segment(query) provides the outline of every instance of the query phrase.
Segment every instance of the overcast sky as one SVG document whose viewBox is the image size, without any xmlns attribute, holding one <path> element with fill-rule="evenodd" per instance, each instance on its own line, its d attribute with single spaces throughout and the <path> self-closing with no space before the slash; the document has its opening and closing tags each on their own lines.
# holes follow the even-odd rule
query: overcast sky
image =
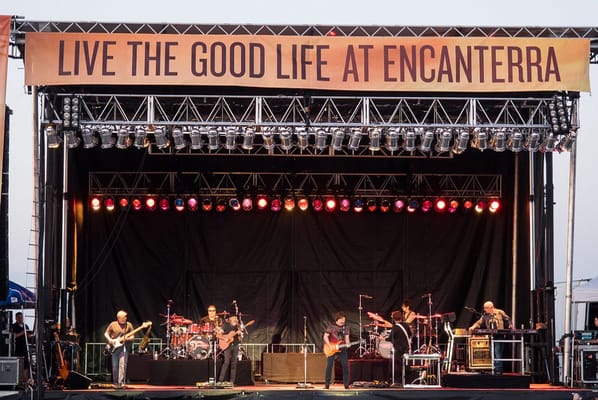
<svg viewBox="0 0 598 400">
<path fill-rule="evenodd" d="M 472 0 L 403 1 L 399 0 L 379 1 L 328 0 L 278 1 L 256 0 L 252 1 L 150 0 L 104 0 L 100 1 L 70 0 L 1 0 L 0 14 L 22 16 L 27 20 L 52 21 L 151 22 L 185 23 L 294 24 L 449 26 L 573 26 L 577 27 L 598 26 L 598 0 L 542 1 L 503 0 L 495 2 Z M 13 111 L 10 142 L 10 279 L 29 286 L 34 282 L 26 273 L 33 272 L 33 264 L 28 260 L 32 255 L 30 250 L 32 198 L 32 98 L 24 93 L 22 61 L 10 60 L 7 93 L 7 103 Z M 574 279 L 585 279 L 598 275 L 598 269 L 595 264 L 595 228 L 598 224 L 598 217 L 594 206 L 596 194 L 595 174 L 592 170 L 595 157 L 592 150 L 598 147 L 598 137 L 594 131 L 598 123 L 598 102 L 595 96 L 584 92 L 581 103 L 581 129 L 578 136 L 574 270 Z M 555 281 L 565 280 L 566 254 L 569 153 L 555 155 Z M 594 92 L 598 87 L 598 68 L 591 65 L 591 82 Z"/>
</svg>

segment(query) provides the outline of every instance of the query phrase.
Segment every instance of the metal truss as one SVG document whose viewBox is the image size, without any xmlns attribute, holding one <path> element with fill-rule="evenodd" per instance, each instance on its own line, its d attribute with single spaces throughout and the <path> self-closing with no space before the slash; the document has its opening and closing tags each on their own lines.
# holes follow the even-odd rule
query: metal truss
<svg viewBox="0 0 598 400">
<path fill-rule="evenodd" d="M 282 172 L 262 173 L 220 172 L 206 173 L 192 172 L 89 172 L 89 195 L 116 196 L 140 196 L 149 195 L 172 196 L 187 196 L 191 195 L 221 197 L 227 198 L 236 196 L 266 194 L 283 196 L 288 195 L 315 197 L 316 196 L 356 196 L 382 198 L 409 197 L 419 198 L 430 197 L 442 197 L 459 199 L 502 198 L 502 176 L 495 174 L 399 174 L 335 173 L 286 173 Z"/>
<path fill-rule="evenodd" d="M 569 128 L 555 136 L 548 116 L 553 94 L 519 97 L 360 96 L 227 95 L 175 94 L 60 93 L 39 91 L 42 112 L 41 127 L 52 127 L 52 131 L 65 132 L 65 143 L 69 136 L 81 136 L 85 148 L 93 147 L 100 142 L 102 147 L 127 148 L 132 145 L 138 148 L 149 148 L 150 154 L 205 155 L 357 156 L 446 157 L 463 151 L 469 146 L 481 149 L 521 151 L 553 150 L 561 142 L 570 138 L 570 131 L 577 131 L 578 98 L 565 97 L 566 115 L 572 116 Z M 65 119 L 64 100 L 78 104 L 77 125 Z M 69 147 L 77 147 L 80 140 L 66 143 Z"/>
<path fill-rule="evenodd" d="M 10 45 L 15 48 L 10 52 L 15 57 L 24 58 L 24 37 L 27 32 L 99 33 L 174 34 L 263 35 L 286 36 L 326 36 L 332 33 L 337 36 L 358 37 L 496 37 L 519 38 L 588 38 L 592 40 L 590 52 L 590 62 L 595 63 L 598 57 L 598 27 L 492 27 L 472 26 L 468 27 L 432 26 L 379 26 L 339 25 L 260 25 L 214 24 L 124 23 L 89 22 L 29 21 L 13 17 Z"/>
</svg>

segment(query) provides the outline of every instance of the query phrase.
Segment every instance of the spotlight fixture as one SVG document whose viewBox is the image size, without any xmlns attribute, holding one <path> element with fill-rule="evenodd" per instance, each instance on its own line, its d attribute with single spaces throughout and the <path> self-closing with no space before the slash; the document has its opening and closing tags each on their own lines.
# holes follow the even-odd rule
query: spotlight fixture
<svg viewBox="0 0 598 400">
<path fill-rule="evenodd" d="M 388 213 L 389 212 L 391 207 L 391 201 L 385 198 L 380 201 L 380 212 L 384 213 Z"/>
<path fill-rule="evenodd" d="M 425 199 L 424 199 L 421 204 L 421 206 L 420 208 L 423 213 L 427 213 L 428 212 L 433 208 L 433 204 L 431 200 Z"/>
<path fill-rule="evenodd" d="M 114 198 L 111 196 L 104 198 L 104 206 L 107 211 L 112 211 L 114 210 L 116 205 L 115 202 Z"/>
<path fill-rule="evenodd" d="M 454 154 L 460 154 L 464 152 L 467 148 L 469 140 L 469 132 L 465 130 L 460 130 L 457 134 L 457 139 L 456 137 L 455 143 L 452 150 Z"/>
<path fill-rule="evenodd" d="M 166 197 L 160 197 L 158 200 L 158 207 L 163 211 L 168 211 L 170 208 L 170 203 L 168 198 Z"/>
<path fill-rule="evenodd" d="M 55 129 L 52 125 L 48 125 L 45 129 L 46 140 L 48 148 L 53 148 L 51 149 L 59 148 L 61 143 L 62 143 L 62 138 L 59 137 Z"/>
<path fill-rule="evenodd" d="M 193 196 L 192 196 L 188 198 L 187 199 L 187 210 L 193 212 L 197 211 L 198 207 L 198 201 L 197 197 Z"/>
<path fill-rule="evenodd" d="M 83 148 L 89 149 L 94 147 L 97 145 L 98 141 L 94 134 L 93 130 L 89 127 L 84 127 L 81 131 L 81 135 L 83 142 Z M 106 128 L 102 128 L 102 129 L 106 129 L 108 133 L 108 136 L 112 139 L 111 131 L 110 130 Z M 102 144 L 102 148 L 108 148 L 103 146 Z M 111 145 L 107 147 L 112 147 L 112 145 Z M 113 145 L 113 140 L 112 143 Z"/>
<path fill-rule="evenodd" d="M 209 197 L 204 197 L 202 200 L 201 205 L 202 211 L 207 212 L 212 211 L 213 207 L 213 203 L 211 198 Z"/>
<path fill-rule="evenodd" d="M 130 134 L 129 130 L 125 127 L 122 127 L 118 130 L 117 135 L 117 140 L 115 146 L 119 149 L 124 149 L 128 148 L 131 144 Z"/>
<path fill-rule="evenodd" d="M 366 201 L 366 206 L 369 212 L 376 212 L 378 207 L 376 199 L 371 198 Z"/>
<path fill-rule="evenodd" d="M 447 204 L 446 200 L 442 198 L 438 198 L 434 203 L 434 208 L 436 212 L 441 213 L 446 211 L 447 209 Z"/>
<path fill-rule="evenodd" d="M 135 130 L 134 135 L 134 141 L 133 145 L 137 148 L 139 149 L 147 147 L 149 144 L 146 137 L 146 131 L 145 129 L 141 127 L 137 127 Z"/>
<path fill-rule="evenodd" d="M 387 130 L 385 137 L 385 146 L 387 150 L 392 151 L 390 152 L 398 151 L 399 147 L 399 135 L 396 130 L 391 128 Z"/>
<path fill-rule="evenodd" d="M 267 127 L 263 129 L 262 134 L 263 146 L 265 149 L 270 150 L 274 148 L 275 144 L 273 136 L 271 130 L 271 128 Z"/>
<path fill-rule="evenodd" d="M 327 134 L 325 130 L 321 128 L 316 131 L 315 145 L 314 143 L 314 145 L 317 150 L 325 150 L 327 146 Z"/>
<path fill-rule="evenodd" d="M 185 148 L 186 144 L 184 138 L 184 134 L 182 129 L 178 127 L 174 127 L 176 128 L 173 128 L 171 133 L 174 147 L 177 150 L 181 150 Z"/>
<path fill-rule="evenodd" d="M 460 205 L 458 200 L 453 199 L 448 202 L 448 206 L 447 209 L 449 213 L 454 213 L 458 210 L 459 206 Z"/>
<path fill-rule="evenodd" d="M 416 134 L 414 130 L 407 130 L 407 131 L 403 133 L 403 148 L 405 151 L 412 152 L 416 149 L 415 142 L 416 144 Z"/>
<path fill-rule="evenodd" d="M 286 151 L 290 150 L 293 146 L 292 139 L 292 133 L 289 129 L 285 128 L 281 128 L 280 127 L 279 132 L 281 143 L 280 147 L 281 149 Z"/>
<path fill-rule="evenodd" d="M 448 152 L 450 148 L 450 143 L 452 138 L 452 134 L 450 130 L 443 130 L 439 133 L 435 149 L 439 153 Z"/>
<path fill-rule="evenodd" d="M 254 129 L 250 128 L 246 128 L 243 132 L 243 139 L 241 147 L 245 150 L 249 150 L 253 149 L 253 146 L 255 133 Z"/>
<path fill-rule="evenodd" d="M 345 134 L 342 128 L 336 128 L 333 130 L 332 141 L 332 146 L 333 150 L 342 150 L 342 145 Z"/>
<path fill-rule="evenodd" d="M 72 149 L 78 147 L 81 141 L 81 139 L 77 136 L 75 131 L 69 131 L 64 131 L 64 133 L 66 145 L 69 149 Z"/>
<path fill-rule="evenodd" d="M 282 202 L 280 198 L 280 197 L 277 196 L 273 198 L 270 203 L 270 210 L 274 212 L 278 212 L 281 211 L 282 207 Z"/>
<path fill-rule="evenodd" d="M 475 212 L 478 213 L 478 214 L 483 212 L 487 208 L 487 204 L 485 201 L 481 200 L 479 200 L 476 204 L 474 208 Z"/>
<path fill-rule="evenodd" d="M 74 97 L 71 102 L 71 126 L 75 129 L 79 128 L 79 119 L 80 113 L 79 98 L 75 97 Z"/>
<path fill-rule="evenodd" d="M 505 151 L 507 138 L 506 137 L 506 133 L 504 129 L 499 129 L 501 130 L 496 131 L 492 137 L 491 142 L 490 142 L 493 149 L 497 152 L 501 152 Z"/>
<path fill-rule="evenodd" d="M 170 143 L 166 137 L 166 133 L 164 127 L 151 127 L 153 128 L 149 128 L 151 133 L 152 131 L 153 133 L 156 147 L 159 149 L 164 149 L 168 147 L 169 147 Z"/>
<path fill-rule="evenodd" d="M 419 148 L 420 151 L 425 152 L 429 152 L 434 138 L 434 134 L 432 131 L 428 130 L 422 135 L 421 142 Z"/>
<path fill-rule="evenodd" d="M 309 207 L 309 202 L 306 196 L 300 196 L 297 200 L 297 204 L 298 208 L 302 211 L 306 211 Z"/>
<path fill-rule="evenodd" d="M 472 200 L 467 199 L 463 201 L 462 205 L 465 212 L 469 212 L 474 206 L 474 204 Z"/>
<path fill-rule="evenodd" d="M 536 132 L 537 131 L 532 131 L 528 136 L 524 146 L 530 152 L 534 152 L 538 150 L 540 146 L 541 138 L 540 133 Z"/>
<path fill-rule="evenodd" d="M 71 128 L 71 98 L 67 97 L 63 97 L 62 112 L 62 124 L 64 128 Z"/>
<path fill-rule="evenodd" d="M 251 211 L 253 207 L 253 201 L 250 195 L 247 195 L 243 198 L 242 203 L 242 207 L 243 211 Z"/>
<path fill-rule="evenodd" d="M 419 202 L 415 199 L 410 199 L 408 202 L 407 207 L 407 211 L 410 213 L 415 213 L 419 207 Z"/>
<path fill-rule="evenodd" d="M 513 152 L 519 152 L 522 150 L 523 144 L 523 135 L 520 131 L 516 130 L 512 132 L 511 131 L 507 144 L 507 148 Z"/>
<path fill-rule="evenodd" d="M 567 134 L 571 127 L 569 116 L 567 109 L 567 96 L 563 94 L 555 94 L 551 100 L 548 104 L 548 117 L 551 127 L 553 135 L 558 135 Z"/>
<path fill-rule="evenodd" d="M 176 211 L 181 212 L 185 210 L 185 202 L 183 198 L 179 197 L 177 197 L 174 201 L 174 207 Z"/>
<path fill-rule="evenodd" d="M 227 201 L 224 199 L 222 198 L 217 200 L 215 208 L 216 212 L 217 212 L 221 213 L 226 211 L 227 205 Z"/>
<path fill-rule="evenodd" d="M 156 198 L 152 196 L 148 196 L 145 200 L 145 209 L 149 211 L 153 211 L 156 210 L 157 204 Z"/>
<path fill-rule="evenodd" d="M 324 207 L 324 203 L 320 197 L 317 197 L 312 200 L 312 207 L 314 211 L 318 212 L 322 211 Z"/>
<path fill-rule="evenodd" d="M 560 143 L 559 144 L 559 149 L 562 151 L 571 151 L 574 143 L 575 143 L 576 139 L 577 133 L 575 130 L 571 130 L 567 135 L 564 135 Z"/>
<path fill-rule="evenodd" d="M 235 128 L 229 128 L 226 130 L 225 137 L 225 149 L 230 151 L 235 149 L 236 147 L 236 137 L 237 133 Z"/>
<path fill-rule="evenodd" d="M 343 212 L 348 212 L 351 208 L 351 203 L 348 197 L 342 197 L 339 202 L 339 210 Z"/>
<path fill-rule="evenodd" d="M 393 212 L 398 213 L 402 212 L 403 211 L 405 207 L 405 203 L 402 199 L 396 198 L 393 202 Z"/>
<path fill-rule="evenodd" d="M 501 204 L 499 200 L 497 199 L 491 199 L 488 204 L 488 208 L 489 212 L 494 213 L 495 213 L 501 208 Z"/>
<path fill-rule="evenodd" d="M 119 207 L 124 210 L 125 208 L 126 210 L 129 206 L 129 202 L 128 198 L 124 197 L 121 197 L 119 200 Z"/>
<path fill-rule="evenodd" d="M 488 134 L 486 130 L 482 130 L 479 128 L 475 128 L 473 132 L 473 138 L 471 142 L 471 147 L 479 150 L 482 151 L 486 150 L 488 147 Z"/>
<path fill-rule="evenodd" d="M 257 206 L 258 210 L 263 210 L 267 209 L 269 201 L 268 200 L 267 196 L 263 195 L 258 195 L 257 200 Z"/>
<path fill-rule="evenodd" d="M 210 128 L 207 133 L 208 137 L 208 148 L 210 151 L 214 151 L 218 150 L 220 146 L 219 139 L 219 135 L 217 130 L 212 128 Z"/>
<path fill-rule="evenodd" d="M 359 198 L 355 198 L 353 202 L 353 209 L 355 213 L 360 213 L 363 211 L 364 207 L 364 203 L 363 199 Z"/>
<path fill-rule="evenodd" d="M 203 144 L 202 142 L 200 129 L 196 128 L 197 127 L 192 127 L 190 130 L 189 134 L 191 141 L 191 149 L 194 150 L 199 150 L 201 149 Z"/>
<path fill-rule="evenodd" d="M 335 211 L 337 207 L 337 203 L 335 198 L 331 197 L 325 199 L 324 204 L 325 211 L 330 212 L 331 212 Z"/>
<path fill-rule="evenodd" d="M 546 138 L 544 142 L 541 146 L 542 151 L 549 152 L 551 152 L 555 150 L 558 140 L 558 138 L 551 132 Z"/>
<path fill-rule="evenodd" d="M 98 211 L 101 209 L 102 203 L 100 197 L 94 196 L 90 198 L 89 202 L 90 208 L 94 211 Z"/>
<path fill-rule="evenodd" d="M 234 211 L 239 211 L 241 208 L 241 203 L 237 197 L 233 197 L 231 198 L 230 198 L 228 203 L 230 208 Z"/>
<path fill-rule="evenodd" d="M 306 129 L 302 127 L 298 127 L 297 129 L 296 127 L 296 132 L 298 141 L 297 145 L 301 150 L 305 150 L 309 145 L 309 134 L 307 130 Z"/>
<path fill-rule="evenodd" d="M 362 135 L 361 128 L 352 128 L 349 137 L 349 141 L 347 145 L 348 149 L 354 151 L 358 150 Z"/>
<path fill-rule="evenodd" d="M 289 195 L 284 198 L 284 206 L 285 210 L 289 211 L 293 211 L 295 207 L 295 198 L 291 195 Z"/>
<path fill-rule="evenodd" d="M 136 211 L 140 211 L 143 207 L 143 203 L 141 199 L 137 197 L 136 197 L 132 199 L 131 204 L 132 209 Z"/>
<path fill-rule="evenodd" d="M 100 129 L 99 133 L 101 142 L 101 148 L 103 149 L 112 148 L 115 144 L 115 138 L 113 134 L 113 128 L 105 126 L 101 128 Z M 82 134 L 84 142 L 84 148 L 86 145 L 86 138 L 83 136 L 83 132 Z"/>
</svg>

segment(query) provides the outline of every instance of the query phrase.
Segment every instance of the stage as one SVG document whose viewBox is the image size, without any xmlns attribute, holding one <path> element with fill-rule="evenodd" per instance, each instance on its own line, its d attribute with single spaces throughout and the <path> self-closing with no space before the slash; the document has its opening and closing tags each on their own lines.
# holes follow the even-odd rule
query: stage
<svg viewBox="0 0 598 400">
<path fill-rule="evenodd" d="M 515 400 L 519 399 L 532 400 L 556 400 L 573 399 L 573 393 L 578 393 L 584 400 L 597 398 L 598 392 L 585 389 L 577 389 L 558 387 L 554 387 L 547 385 L 534 385 L 529 389 L 468 389 L 442 388 L 431 389 L 377 388 L 356 388 L 344 389 L 342 384 L 336 384 L 326 391 L 321 384 L 317 384 L 310 388 L 298 388 L 294 385 L 270 384 L 260 384 L 219 389 L 205 389 L 192 386 L 157 386 L 144 384 L 142 385 L 129 385 L 124 389 L 103 388 L 80 390 L 48 390 L 44 392 L 43 398 L 60 400 L 65 399 L 113 400 L 114 398 L 125 399 L 187 399 L 194 398 L 249 399 L 258 398 L 266 400 L 283 399 L 327 399 L 350 396 L 362 399 L 368 399 L 409 400 L 413 399 L 482 400 Z M 2 392 L 4 398 L 10 400 L 23 398 L 23 392 Z"/>
</svg>

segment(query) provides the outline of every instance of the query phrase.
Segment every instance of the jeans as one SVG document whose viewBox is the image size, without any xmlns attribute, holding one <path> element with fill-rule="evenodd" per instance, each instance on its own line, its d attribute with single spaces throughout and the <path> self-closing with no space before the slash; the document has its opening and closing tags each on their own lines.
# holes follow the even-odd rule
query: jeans
<svg viewBox="0 0 598 400">
<path fill-rule="evenodd" d="M 325 377 L 325 384 L 327 388 L 331 384 L 331 379 L 332 369 L 334 365 L 334 360 L 338 357 L 340 361 L 342 366 L 343 376 L 343 382 L 345 387 L 349 387 L 349 383 L 348 360 L 347 349 L 342 349 L 338 354 L 328 357 L 327 360 L 326 370 Z"/>
<path fill-rule="evenodd" d="M 113 383 L 118 386 L 124 386 L 126 383 L 126 376 L 128 357 L 128 353 L 126 349 L 126 346 L 122 346 L 114 351 L 112 354 L 112 373 Z"/>
</svg>

